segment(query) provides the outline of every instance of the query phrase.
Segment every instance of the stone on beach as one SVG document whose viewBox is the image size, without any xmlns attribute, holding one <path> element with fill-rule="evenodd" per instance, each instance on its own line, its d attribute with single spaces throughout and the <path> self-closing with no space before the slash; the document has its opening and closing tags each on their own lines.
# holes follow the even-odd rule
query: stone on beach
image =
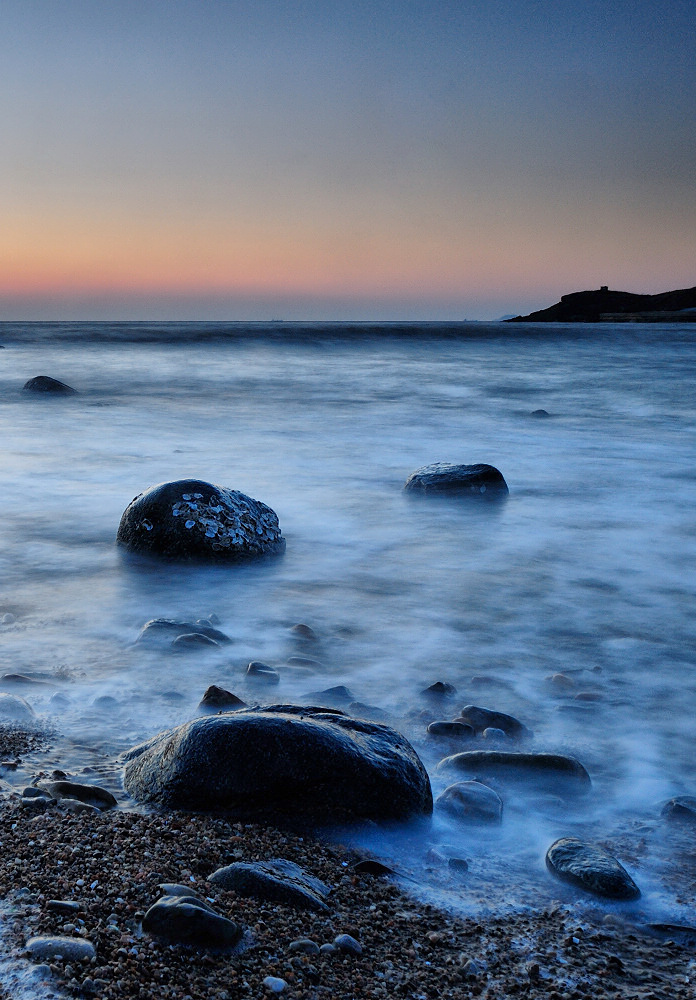
<svg viewBox="0 0 696 1000">
<path fill-rule="evenodd" d="M 174 561 L 230 563 L 282 553 L 286 547 L 275 512 L 265 504 L 240 492 L 194 479 L 187 479 L 153 486 L 133 499 L 123 513 L 117 533 L 117 543 L 126 553 Z M 203 631 L 194 627 L 191 631 Z"/>
<path fill-rule="evenodd" d="M 22 391 L 40 394 L 69 395 L 77 394 L 77 390 L 66 384 L 56 379 L 49 376 L 41 375 L 28 380 L 24 385 Z"/>
<path fill-rule="evenodd" d="M 95 948 L 91 942 L 83 938 L 56 936 L 39 936 L 29 940 L 26 945 L 26 950 L 32 959 L 40 961 L 51 960 L 61 957 L 66 961 L 89 962 L 95 955 Z"/>
<path fill-rule="evenodd" d="M 437 764 L 437 771 L 459 770 L 474 778 L 488 777 L 523 785 L 538 790 L 553 792 L 560 795 L 574 795 L 587 793 L 591 787 L 591 779 L 584 766 L 576 758 L 557 754 L 485 750 L 481 751 L 466 751 L 446 757 Z"/>
<path fill-rule="evenodd" d="M 185 944 L 214 949 L 223 949 L 230 948 L 237 944 L 242 936 L 243 930 L 239 925 L 214 911 L 212 907 L 196 896 L 166 895 L 155 902 L 146 912 L 142 924 L 143 930 L 173 943 Z"/>
<path fill-rule="evenodd" d="M 569 837 L 559 839 L 551 845 L 546 854 L 546 864 L 550 871 L 561 879 L 600 897 L 617 900 L 634 900 L 640 896 L 640 890 L 619 861 L 601 847 L 585 843 L 576 838 Z"/>
<path fill-rule="evenodd" d="M 39 782 L 37 787 L 40 792 L 45 792 L 57 801 L 69 799 L 93 806 L 100 810 L 112 808 L 117 805 L 117 800 L 108 790 L 96 785 L 79 783 L 66 780 Z"/>
<path fill-rule="evenodd" d="M 0 721 L 5 720 L 12 720 L 18 722 L 31 722 L 36 719 L 36 715 L 34 711 L 27 701 L 19 696 L 4 692 L 0 692 Z"/>
<path fill-rule="evenodd" d="M 324 899 L 330 891 L 328 886 L 293 862 L 283 859 L 272 859 L 267 861 L 247 862 L 237 862 L 217 870 L 208 877 L 209 882 L 227 890 L 234 890 L 237 894 L 267 901 L 283 903 L 297 908 L 323 912 L 329 911 Z"/>
<path fill-rule="evenodd" d="M 320 821 L 333 821 L 359 819 L 392 820 L 432 813 L 432 795 L 428 775 L 414 749 L 402 735 L 385 725 L 357 720 L 324 708 L 278 705 L 199 718 L 161 734 L 126 753 L 125 788 L 136 800 L 176 808 L 221 812 L 241 816 Z"/>
<path fill-rule="evenodd" d="M 493 466 L 482 463 L 470 465 L 439 462 L 419 468 L 409 476 L 405 484 L 405 490 L 417 492 L 469 494 L 473 496 L 496 497 L 507 495 L 509 491 L 503 475 Z"/>
</svg>

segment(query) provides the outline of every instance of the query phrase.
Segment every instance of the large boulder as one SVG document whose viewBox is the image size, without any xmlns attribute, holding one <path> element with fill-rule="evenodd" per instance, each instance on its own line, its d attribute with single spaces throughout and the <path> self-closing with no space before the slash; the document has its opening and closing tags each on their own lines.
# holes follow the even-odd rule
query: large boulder
<svg viewBox="0 0 696 1000">
<path fill-rule="evenodd" d="M 414 492 L 441 493 L 454 493 L 491 498 L 506 496 L 509 491 L 504 478 L 498 469 L 490 465 L 481 463 L 472 465 L 456 464 L 440 462 L 422 467 L 411 474 L 405 484 L 405 489 Z"/>
<path fill-rule="evenodd" d="M 618 860 L 601 847 L 583 842 L 576 838 L 569 837 L 559 839 L 551 845 L 546 854 L 546 863 L 549 870 L 559 878 L 595 895 L 605 898 L 619 900 L 634 900 L 640 896 L 639 888 Z"/>
<path fill-rule="evenodd" d="M 177 561 L 232 562 L 284 552 L 285 544 L 275 512 L 268 506 L 239 492 L 194 479 L 187 479 L 154 486 L 134 498 L 123 513 L 117 533 L 117 544 L 130 553 Z"/>
<path fill-rule="evenodd" d="M 403 736 L 385 725 L 358 720 L 324 708 L 278 705 L 199 718 L 162 733 L 125 753 L 124 787 L 136 800 L 173 808 L 221 812 L 241 817 L 297 821 L 395 820 L 432 812 L 432 795 L 428 775 L 414 749 Z"/>
</svg>

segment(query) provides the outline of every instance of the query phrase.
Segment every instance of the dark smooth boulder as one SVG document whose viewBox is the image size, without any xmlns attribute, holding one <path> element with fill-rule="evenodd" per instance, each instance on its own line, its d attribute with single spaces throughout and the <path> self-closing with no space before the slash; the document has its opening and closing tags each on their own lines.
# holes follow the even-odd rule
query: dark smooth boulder
<svg viewBox="0 0 696 1000">
<path fill-rule="evenodd" d="M 96 785 L 79 783 L 66 780 L 58 780 L 56 781 L 41 781 L 37 787 L 41 790 L 46 792 L 56 801 L 64 799 L 76 799 L 83 803 L 89 804 L 101 810 L 109 809 L 117 806 L 117 801 L 113 794 L 106 789 Z"/>
<path fill-rule="evenodd" d="M 427 732 L 431 737 L 439 737 L 461 741 L 469 740 L 473 738 L 475 734 L 473 727 L 461 721 L 435 721 L 428 725 Z"/>
<path fill-rule="evenodd" d="M 66 384 L 49 376 L 36 376 L 25 383 L 22 391 L 40 394 L 67 395 L 77 394 L 77 390 Z"/>
<path fill-rule="evenodd" d="M 135 642 L 145 645 L 153 646 L 168 647 L 178 638 L 187 635 L 195 634 L 202 635 L 218 644 L 228 644 L 232 642 L 229 636 L 211 625 L 207 625 L 201 621 L 193 622 L 164 619 L 153 619 L 144 624 Z"/>
<path fill-rule="evenodd" d="M 285 545 L 275 512 L 268 506 L 239 492 L 198 480 L 189 479 L 155 485 L 133 499 L 123 513 L 117 533 L 117 544 L 128 553 L 174 561 L 215 562 L 229 563 L 282 553 Z M 202 631 L 198 626 L 189 631 Z"/>
<path fill-rule="evenodd" d="M 393 820 L 432 813 L 432 795 L 428 775 L 414 749 L 402 735 L 385 725 L 353 719 L 325 708 L 277 705 L 198 718 L 161 734 L 127 752 L 124 780 L 126 789 L 136 800 L 173 808 L 219 812 L 244 817 L 294 821 Z"/>
<path fill-rule="evenodd" d="M 283 859 L 252 862 L 237 862 L 217 870 L 208 877 L 209 882 L 227 890 L 232 890 L 241 895 L 265 901 L 284 903 L 299 909 L 306 909 L 318 912 L 328 912 L 328 907 L 324 901 L 330 891 L 328 886 L 293 862 Z"/>
<path fill-rule="evenodd" d="M 503 802 L 495 790 L 479 781 L 471 780 L 452 784 L 439 795 L 436 800 L 436 806 L 458 819 L 471 823 L 480 824 L 500 824 L 502 820 Z"/>
<path fill-rule="evenodd" d="M 586 793 L 591 789 L 590 776 L 582 764 L 574 757 L 554 754 L 513 752 L 487 750 L 483 751 L 467 751 L 444 758 L 437 766 L 437 771 L 458 770 L 473 778 L 494 778 L 519 784 L 537 791 L 551 792 L 561 795 L 574 795 Z"/>
<path fill-rule="evenodd" d="M 438 462 L 422 467 L 411 474 L 406 481 L 405 490 L 432 493 L 454 493 L 469 494 L 473 496 L 500 497 L 508 494 L 509 490 L 504 478 L 498 469 L 490 465 L 481 463 L 468 465 Z"/>
<path fill-rule="evenodd" d="M 142 928 L 146 932 L 162 938 L 171 943 L 178 943 L 214 949 L 225 949 L 233 947 L 238 943 L 243 933 L 243 929 L 239 925 L 217 913 L 204 901 L 195 896 L 167 895 L 155 902 L 146 912 L 142 922 Z"/>
<path fill-rule="evenodd" d="M 617 900 L 634 900 L 640 896 L 639 888 L 618 860 L 601 847 L 584 843 L 576 838 L 569 837 L 557 840 L 547 851 L 546 862 L 548 869 L 559 878 L 597 896 Z"/>
<path fill-rule="evenodd" d="M 514 738 L 529 737 L 533 735 L 530 730 L 514 717 L 503 713 L 470 705 L 461 710 L 461 720 L 472 727 L 478 735 L 491 728 L 502 730 L 504 734 Z"/>
</svg>

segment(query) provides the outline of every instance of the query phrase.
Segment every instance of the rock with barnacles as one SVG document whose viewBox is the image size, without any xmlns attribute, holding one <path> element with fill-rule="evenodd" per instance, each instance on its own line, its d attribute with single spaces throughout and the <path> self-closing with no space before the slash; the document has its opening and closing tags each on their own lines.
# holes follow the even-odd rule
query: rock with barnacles
<svg viewBox="0 0 696 1000">
<path fill-rule="evenodd" d="M 409 476 L 405 484 L 405 489 L 411 492 L 430 493 L 450 493 L 468 495 L 490 499 L 505 496 L 509 491 L 503 475 L 493 466 L 481 463 L 469 465 L 439 462 L 419 468 Z"/>
<path fill-rule="evenodd" d="M 174 561 L 211 562 L 229 563 L 282 553 L 285 545 L 276 514 L 269 506 L 240 492 L 193 479 L 158 484 L 134 498 L 123 513 L 117 535 L 117 543 L 126 553 Z"/>
<path fill-rule="evenodd" d="M 288 819 L 294 821 L 393 820 L 432 813 L 432 793 L 427 772 L 412 746 L 402 735 L 385 725 L 351 718 L 333 709 L 287 705 L 275 705 L 198 718 L 161 734 L 127 752 L 124 779 L 126 789 L 136 800 L 167 808 L 218 812 L 254 819 Z"/>
</svg>

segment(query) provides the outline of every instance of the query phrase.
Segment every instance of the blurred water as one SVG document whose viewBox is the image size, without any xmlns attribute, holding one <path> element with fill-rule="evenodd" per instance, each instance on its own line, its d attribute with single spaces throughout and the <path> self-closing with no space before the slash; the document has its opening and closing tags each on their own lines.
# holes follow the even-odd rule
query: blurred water
<svg viewBox="0 0 696 1000">
<path fill-rule="evenodd" d="M 0 523 L 0 611 L 17 619 L 0 627 L 1 672 L 22 673 L 44 683 L 14 687 L 57 732 L 56 757 L 64 768 L 85 764 L 85 746 L 103 764 L 118 751 L 192 715 L 207 685 L 218 682 L 248 700 L 292 701 L 332 685 L 346 684 L 359 702 L 378 707 L 414 741 L 432 773 L 436 792 L 447 782 L 432 769 L 451 748 L 424 738 L 428 718 L 450 718 L 469 703 L 513 713 L 535 731 L 535 748 L 572 752 L 591 770 L 596 792 L 576 819 L 511 807 L 504 829 L 488 843 L 438 818 L 430 834 L 506 865 L 530 866 L 567 826 L 602 833 L 655 816 L 658 803 L 676 793 L 693 793 L 696 678 L 694 672 L 696 413 L 693 379 L 696 346 L 689 326 L 541 327 L 472 324 L 407 327 L 62 325 L 0 325 L 0 425 L 2 433 L 3 502 Z M 276 510 L 288 545 L 284 559 L 254 567 L 137 571 L 122 564 L 113 543 L 120 515 L 133 496 L 158 481 L 198 477 L 248 493 Z M 401 490 L 410 471 L 435 460 L 493 463 L 511 487 L 507 502 L 475 505 L 454 499 L 411 498 Z M 142 624 L 155 616 L 194 618 L 215 612 L 234 644 L 214 653 L 178 658 L 131 646 Z M 244 669 L 251 658 L 277 665 L 282 683 L 268 695 L 244 687 Z M 41 398 L 20 393 L 26 379 L 48 373 L 80 390 L 73 398 Z M 452 683 L 459 692 L 447 710 L 434 711 L 419 692 L 437 679 Z M 289 625 L 310 623 L 322 640 L 314 652 L 293 647 Z M 289 655 L 305 652 L 322 662 L 311 672 L 285 665 Z M 644 861 L 643 883 L 654 879 L 661 857 Z M 539 407 L 552 414 L 544 420 L 530 415 Z M 566 687 L 549 678 L 567 674 Z"/>
</svg>

